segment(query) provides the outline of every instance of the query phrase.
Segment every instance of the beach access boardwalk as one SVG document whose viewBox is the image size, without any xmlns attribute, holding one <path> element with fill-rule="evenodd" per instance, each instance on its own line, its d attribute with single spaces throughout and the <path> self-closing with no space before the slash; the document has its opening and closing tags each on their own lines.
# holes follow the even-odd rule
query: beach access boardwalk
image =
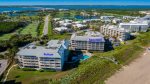
<svg viewBox="0 0 150 84">
<path fill-rule="evenodd" d="M 51 15 L 47 15 L 45 18 L 45 22 L 43 31 L 43 35 L 47 35 L 48 34 L 48 30 L 49 20 L 49 16 Z"/>
<path fill-rule="evenodd" d="M 108 84 L 150 84 L 150 50 L 147 49 L 142 55 L 142 56 L 136 59 L 130 64 L 127 66 L 125 66 L 119 71 L 107 80 L 106 81 L 105 83 Z"/>
<path fill-rule="evenodd" d="M 7 60 L 0 60 L 0 77 L 6 69 L 8 65 L 7 62 Z"/>
</svg>

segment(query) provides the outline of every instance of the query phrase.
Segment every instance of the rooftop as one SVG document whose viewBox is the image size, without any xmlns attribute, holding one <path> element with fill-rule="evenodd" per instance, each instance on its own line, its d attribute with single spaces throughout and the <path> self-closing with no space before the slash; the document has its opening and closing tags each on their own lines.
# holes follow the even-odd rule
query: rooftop
<svg viewBox="0 0 150 84">
<path fill-rule="evenodd" d="M 48 42 L 47 45 L 48 46 L 37 46 L 34 44 L 30 44 L 26 46 L 21 49 L 20 50 L 17 54 L 17 55 L 30 56 L 45 57 L 51 56 L 49 57 L 54 58 L 61 58 L 60 54 L 59 53 L 60 48 L 66 49 L 68 47 L 69 43 L 66 41 L 54 40 L 52 40 Z"/>
<path fill-rule="evenodd" d="M 146 23 L 141 23 L 143 22 L 139 23 L 134 22 L 136 23 L 132 22 L 129 22 L 131 23 L 121 23 L 118 25 L 149 25 Z"/>
<path fill-rule="evenodd" d="M 83 32 L 83 34 L 79 34 L 75 33 L 71 36 L 71 40 L 85 41 L 89 41 L 89 39 L 100 39 L 100 42 L 105 42 L 104 37 L 100 32 L 94 31 L 86 31 L 88 32 Z M 80 33 L 81 33 L 81 32 L 80 31 Z"/>
<path fill-rule="evenodd" d="M 125 32 L 124 28 L 119 28 L 118 26 L 114 25 L 103 25 L 105 26 L 101 26 L 112 30 L 116 30 L 121 32 Z"/>
</svg>

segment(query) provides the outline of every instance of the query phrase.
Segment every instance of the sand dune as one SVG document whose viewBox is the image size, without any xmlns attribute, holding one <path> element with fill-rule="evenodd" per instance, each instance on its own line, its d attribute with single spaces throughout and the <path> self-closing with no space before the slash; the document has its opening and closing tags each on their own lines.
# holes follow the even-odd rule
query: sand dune
<svg viewBox="0 0 150 84">
<path fill-rule="evenodd" d="M 109 78 L 108 79 L 105 83 L 108 84 L 150 84 L 150 50 L 146 50 L 141 57 L 140 57 L 135 60 L 129 65 L 122 68 L 124 69 L 122 69 L 116 73 L 116 74 Z"/>
</svg>

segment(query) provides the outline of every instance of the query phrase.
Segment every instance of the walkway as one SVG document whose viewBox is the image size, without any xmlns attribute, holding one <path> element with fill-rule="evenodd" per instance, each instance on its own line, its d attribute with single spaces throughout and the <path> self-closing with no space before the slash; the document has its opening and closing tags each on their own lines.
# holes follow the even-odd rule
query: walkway
<svg viewBox="0 0 150 84">
<path fill-rule="evenodd" d="M 13 67 L 17 66 L 17 64 L 12 66 L 11 66 L 7 72 L 7 73 L 4 79 L 2 84 L 4 84 L 6 81 L 8 77 L 10 71 Z"/>
</svg>

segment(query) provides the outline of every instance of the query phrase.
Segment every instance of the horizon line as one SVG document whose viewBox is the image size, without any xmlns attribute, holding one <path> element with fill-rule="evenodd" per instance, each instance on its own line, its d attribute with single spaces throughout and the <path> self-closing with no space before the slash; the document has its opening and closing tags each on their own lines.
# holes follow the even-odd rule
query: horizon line
<svg viewBox="0 0 150 84">
<path fill-rule="evenodd" d="M 78 5 L 76 6 L 80 5 L 83 6 L 81 5 L 86 6 L 93 6 L 91 5 L 95 6 L 99 6 L 101 5 L 108 6 L 150 6 L 150 3 L 149 5 L 147 4 L 143 5 L 145 4 L 128 4 L 124 5 L 114 4 L 35 4 L 31 5 L 23 4 L 19 5 L 21 4 L 15 4 L 5 5 L 7 4 L 1 5 L 0 3 L 0 6 L 40 6 L 45 5 L 46 6 L 50 6 L 61 5 L 59 6 L 64 5 Z"/>
</svg>

